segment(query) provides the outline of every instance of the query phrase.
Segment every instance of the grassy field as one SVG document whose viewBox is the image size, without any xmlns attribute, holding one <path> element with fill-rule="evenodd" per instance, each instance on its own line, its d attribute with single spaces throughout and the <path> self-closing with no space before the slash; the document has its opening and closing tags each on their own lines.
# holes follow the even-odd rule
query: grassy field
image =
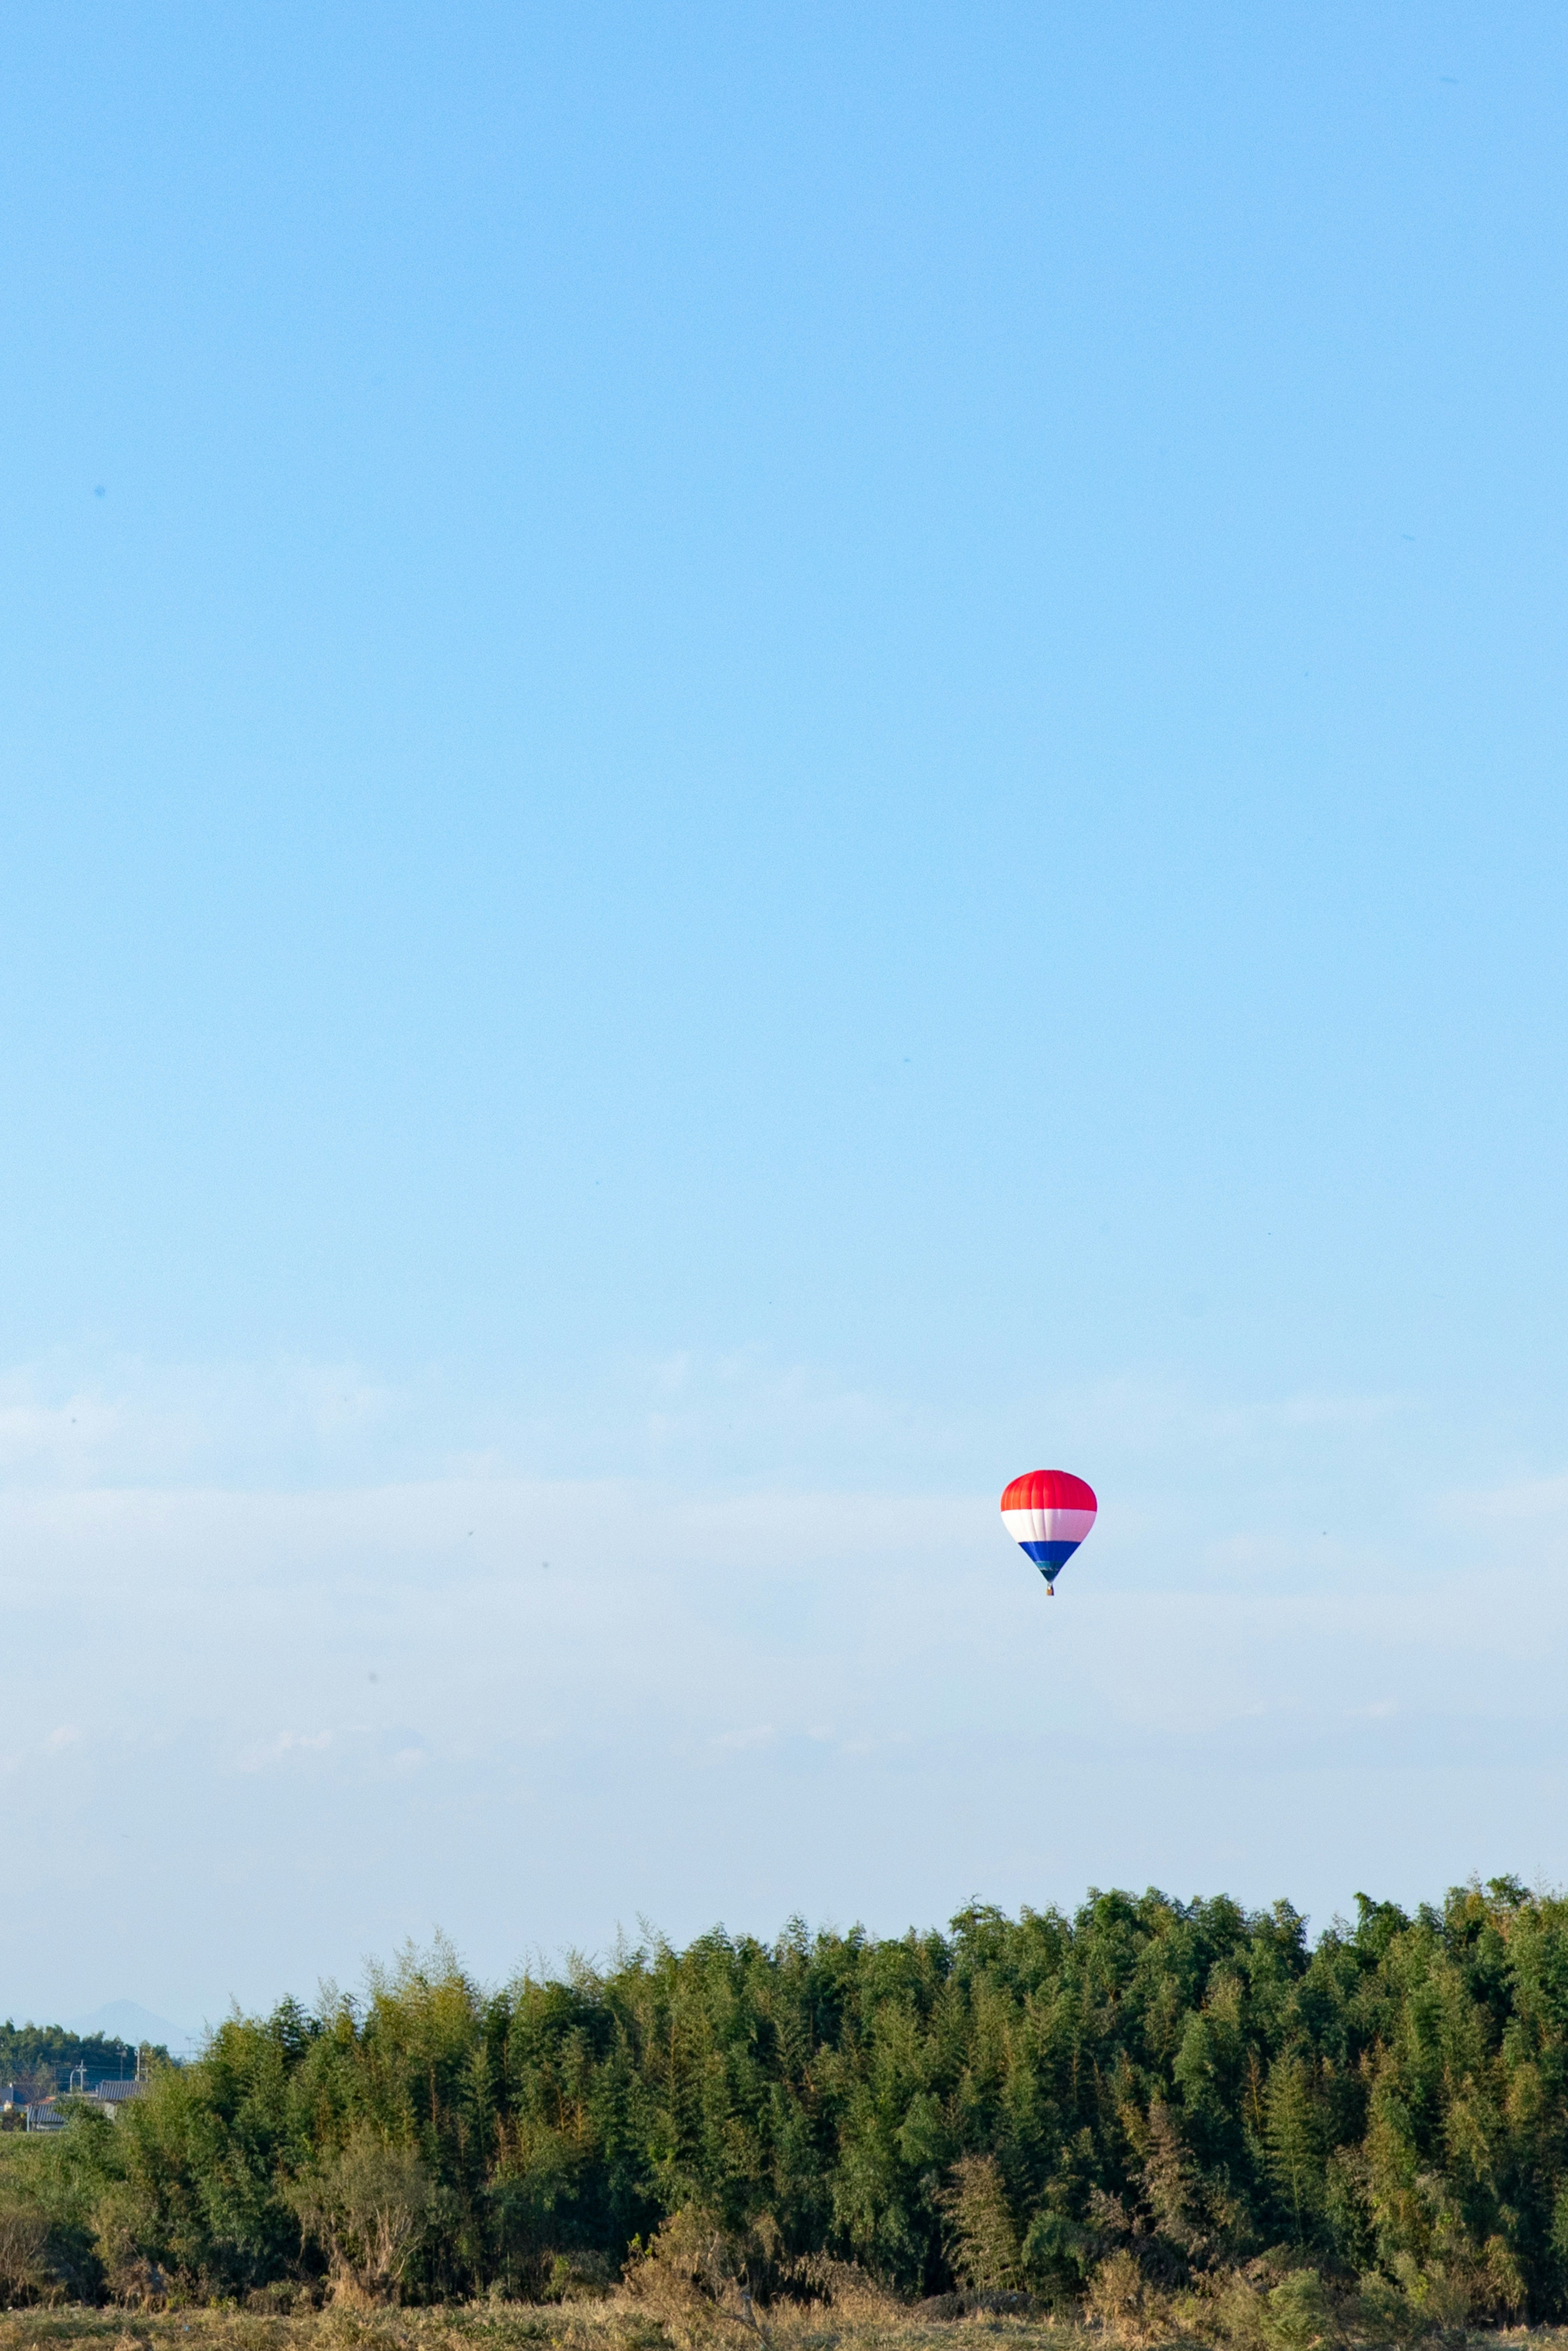
<svg viewBox="0 0 1568 2351">
<path fill-rule="evenodd" d="M 1195 2348 L 1201 2338 L 1156 2322 L 1134 2329 L 1058 2317 L 980 2314 L 948 2321 L 892 2302 L 841 2311 L 812 2305 L 761 2314 L 755 2325 L 720 2310 L 658 2317 L 618 2295 L 605 2303 L 539 2305 L 484 2303 L 436 2307 L 302 2309 L 294 2313 L 210 2306 L 148 2312 L 73 2306 L 0 2314 L 1 2351 L 746 2351 L 748 2344 L 787 2351 L 1157 2351 L 1161 2343 Z M 1532 2351 L 1568 2351 L 1568 2328 L 1455 2331 L 1438 2338 L 1445 2351 L 1501 2351 L 1506 2345 L 1529 2343 Z"/>
<path fill-rule="evenodd" d="M 778 2346 L 778 2351 L 1091 2351 L 1106 2341 L 1104 2334 L 1059 2320 L 987 2316 L 946 2323 L 895 2305 L 843 2314 L 819 2307 L 767 2314 L 755 2327 L 720 2310 L 681 2320 L 659 2317 L 618 2298 L 605 2303 L 535 2305 L 485 2303 L 443 2307 L 303 2310 L 293 2314 L 209 2307 L 143 2313 L 74 2306 L 0 2314 L 0 2351 L 47 2346 L 96 2351 L 685 2351 Z"/>
</svg>

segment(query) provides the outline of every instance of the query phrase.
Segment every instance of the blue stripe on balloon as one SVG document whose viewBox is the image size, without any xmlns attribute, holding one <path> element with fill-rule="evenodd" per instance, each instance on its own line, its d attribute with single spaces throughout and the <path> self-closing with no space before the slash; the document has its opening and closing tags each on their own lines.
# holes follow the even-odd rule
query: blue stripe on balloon
<svg viewBox="0 0 1568 2351">
<path fill-rule="evenodd" d="M 1027 1541 L 1020 1546 L 1030 1559 L 1043 1570 L 1048 1568 L 1053 1571 L 1060 1569 L 1080 1546 L 1078 1541 Z"/>
</svg>

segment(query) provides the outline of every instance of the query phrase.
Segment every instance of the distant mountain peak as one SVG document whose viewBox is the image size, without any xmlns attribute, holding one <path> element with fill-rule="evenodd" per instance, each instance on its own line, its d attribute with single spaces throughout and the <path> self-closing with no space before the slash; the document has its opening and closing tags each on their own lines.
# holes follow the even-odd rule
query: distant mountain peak
<svg viewBox="0 0 1568 2351">
<path fill-rule="evenodd" d="M 166 2047 L 173 2056 L 189 2054 L 197 2044 L 201 2036 L 189 2027 L 174 2022 L 129 1998 L 109 2001 L 89 2013 L 78 2013 L 67 2020 L 70 2030 L 83 2036 L 97 2034 L 128 2043 L 133 2048 L 143 2041 Z"/>
</svg>

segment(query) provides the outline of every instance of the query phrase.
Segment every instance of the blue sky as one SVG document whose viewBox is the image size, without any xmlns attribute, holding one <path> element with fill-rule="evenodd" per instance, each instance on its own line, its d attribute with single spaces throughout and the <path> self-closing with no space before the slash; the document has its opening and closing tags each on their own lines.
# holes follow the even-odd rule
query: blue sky
<svg viewBox="0 0 1568 2351">
<path fill-rule="evenodd" d="M 68 2013 L 123 1996 L 194 2023 L 444 1928 L 483 1975 L 635 1926 L 774 1929 L 791 1911 L 895 1930 L 982 1897 L 1040 1904 L 1113 1882 L 1298 1900 L 1321 1922 L 1361 1887 L 1414 1901 L 1473 1871 L 1563 1876 L 1565 1608 L 1563 385 L 1568 26 L 1548 7 L 18 7 L 1 96 L 1 976 L 0 1592 L 13 1695 L 0 1744 L 8 1877 L 48 1896 L 0 1925 L 0 2011 Z M 1008 1478 L 1051 1463 L 1091 1478 L 1103 1519 L 1050 1604 L 995 1519 Z"/>
</svg>

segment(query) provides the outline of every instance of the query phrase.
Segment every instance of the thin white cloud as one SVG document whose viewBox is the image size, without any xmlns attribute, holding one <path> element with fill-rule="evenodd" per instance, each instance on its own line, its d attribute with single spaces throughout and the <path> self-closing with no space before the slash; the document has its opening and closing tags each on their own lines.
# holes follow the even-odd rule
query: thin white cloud
<svg viewBox="0 0 1568 2351">
<path fill-rule="evenodd" d="M 263 1376 L 101 1382 L 90 1440 L 63 1439 L 70 1397 L 5 1408 L 43 1417 L 17 1438 L 0 1488 L 0 1592 L 16 1655 L 71 1658 L 71 1719 L 11 1736 L 5 1763 L 16 1868 L 59 1884 L 47 1917 L 0 1931 L 0 1960 L 39 1972 L 17 1995 L 81 2003 L 121 1991 L 120 1966 L 173 2011 L 220 2013 L 229 1992 L 269 1997 L 444 1918 L 481 1969 L 498 1973 L 530 1940 L 601 1942 L 639 1906 L 684 1930 L 726 1910 L 765 1928 L 798 1908 L 894 1926 L 937 1916 L 979 1886 L 1003 1900 L 1071 1898 L 1091 1879 L 1217 1886 L 1349 1899 L 1339 1872 L 1399 1892 L 1481 1865 L 1552 1868 L 1563 1801 L 1555 1729 L 1567 1631 L 1568 1479 L 1458 1491 L 1412 1465 L 1386 1504 L 1388 1410 L 1294 1402 L 1247 1415 L 1134 1384 L 1057 1415 L 1073 1459 L 1104 1462 L 1102 1523 L 1051 1602 L 1000 1531 L 994 1488 L 959 1481 L 711 1475 L 520 1475 L 538 1425 L 447 1447 L 418 1475 L 386 1475 L 412 1405 L 372 1382 L 286 1370 Z M 649 1374 L 643 1395 L 700 1431 L 725 1381 L 758 1426 L 854 1425 L 860 1403 L 742 1357 L 716 1367 L 687 1358 Z M 91 1888 L 114 1884 L 113 1938 Z"/>
</svg>

